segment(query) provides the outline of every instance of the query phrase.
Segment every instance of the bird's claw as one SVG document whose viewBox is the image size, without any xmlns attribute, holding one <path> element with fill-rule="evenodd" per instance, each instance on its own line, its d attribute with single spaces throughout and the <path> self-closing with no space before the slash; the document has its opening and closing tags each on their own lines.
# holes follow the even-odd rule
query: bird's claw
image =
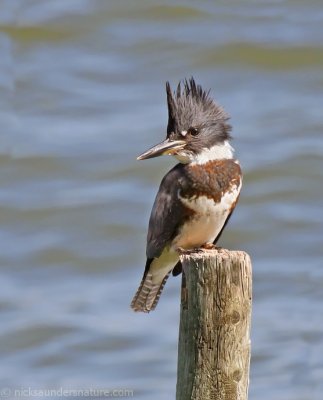
<svg viewBox="0 0 323 400">
<path fill-rule="evenodd" d="M 177 253 L 178 251 L 179 255 L 189 255 L 195 253 L 200 253 L 205 251 L 203 250 L 210 250 L 217 249 L 221 249 L 221 248 L 216 246 L 212 243 L 206 243 L 197 248 L 187 249 L 180 247 L 177 248 Z"/>
<path fill-rule="evenodd" d="M 215 249 L 217 247 L 212 243 L 208 242 L 204 244 L 201 246 L 202 249 L 211 250 Z"/>
</svg>

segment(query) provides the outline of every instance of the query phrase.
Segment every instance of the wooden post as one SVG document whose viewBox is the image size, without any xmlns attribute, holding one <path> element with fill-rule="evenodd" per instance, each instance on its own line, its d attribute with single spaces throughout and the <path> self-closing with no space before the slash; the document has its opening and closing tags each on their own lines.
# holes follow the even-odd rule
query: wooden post
<svg viewBox="0 0 323 400">
<path fill-rule="evenodd" d="M 248 254 L 241 251 L 232 251 L 220 249 L 183 254 L 181 258 L 183 268 L 179 340 L 176 400 L 247 400 L 248 396 L 250 353 L 250 340 L 252 277 L 251 262 Z"/>
</svg>

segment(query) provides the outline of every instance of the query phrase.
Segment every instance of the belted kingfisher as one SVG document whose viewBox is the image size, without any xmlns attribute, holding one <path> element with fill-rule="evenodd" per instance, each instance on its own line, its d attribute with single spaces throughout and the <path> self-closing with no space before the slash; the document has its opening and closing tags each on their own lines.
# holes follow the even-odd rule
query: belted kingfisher
<svg viewBox="0 0 323 400">
<path fill-rule="evenodd" d="M 179 83 L 176 91 L 172 92 L 169 82 L 166 83 L 168 114 L 167 136 L 165 140 L 140 155 L 137 159 L 142 160 L 163 155 L 173 155 L 181 162 L 168 172 L 162 180 L 152 210 L 149 222 L 146 253 L 147 259 L 144 274 L 140 285 L 130 305 L 134 311 L 148 312 L 155 309 L 165 283 L 171 272 L 176 276 L 183 270 L 178 256 L 184 251 L 202 247 L 211 248 L 217 242 L 237 203 L 242 185 L 242 175 L 239 163 L 233 156 L 233 149 L 229 143 L 231 127 L 228 123 L 229 115 L 210 96 L 208 91 L 204 91 L 192 78 Z"/>
</svg>

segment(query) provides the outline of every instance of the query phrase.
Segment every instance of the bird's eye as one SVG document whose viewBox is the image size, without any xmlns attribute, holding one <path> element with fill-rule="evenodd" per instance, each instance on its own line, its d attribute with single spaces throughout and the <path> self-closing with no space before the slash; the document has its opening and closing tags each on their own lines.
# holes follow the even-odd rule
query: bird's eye
<svg viewBox="0 0 323 400">
<path fill-rule="evenodd" d="M 197 128 L 192 127 L 188 129 L 188 133 L 193 136 L 197 136 L 199 133 L 199 132 Z"/>
</svg>

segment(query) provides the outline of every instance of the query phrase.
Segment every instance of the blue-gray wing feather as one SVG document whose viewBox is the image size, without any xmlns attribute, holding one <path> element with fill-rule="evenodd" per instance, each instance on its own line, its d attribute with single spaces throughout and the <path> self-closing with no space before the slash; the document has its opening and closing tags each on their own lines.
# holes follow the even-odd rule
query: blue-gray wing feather
<svg viewBox="0 0 323 400">
<path fill-rule="evenodd" d="M 180 201 L 178 201 L 178 192 L 182 189 L 183 179 L 181 172 L 180 173 L 182 165 L 180 163 L 167 173 L 167 174 L 162 181 L 153 206 L 149 222 L 146 253 L 148 258 L 154 258 L 159 257 L 163 250 L 172 240 L 177 234 L 180 224 L 183 220 L 187 211 Z"/>
</svg>

